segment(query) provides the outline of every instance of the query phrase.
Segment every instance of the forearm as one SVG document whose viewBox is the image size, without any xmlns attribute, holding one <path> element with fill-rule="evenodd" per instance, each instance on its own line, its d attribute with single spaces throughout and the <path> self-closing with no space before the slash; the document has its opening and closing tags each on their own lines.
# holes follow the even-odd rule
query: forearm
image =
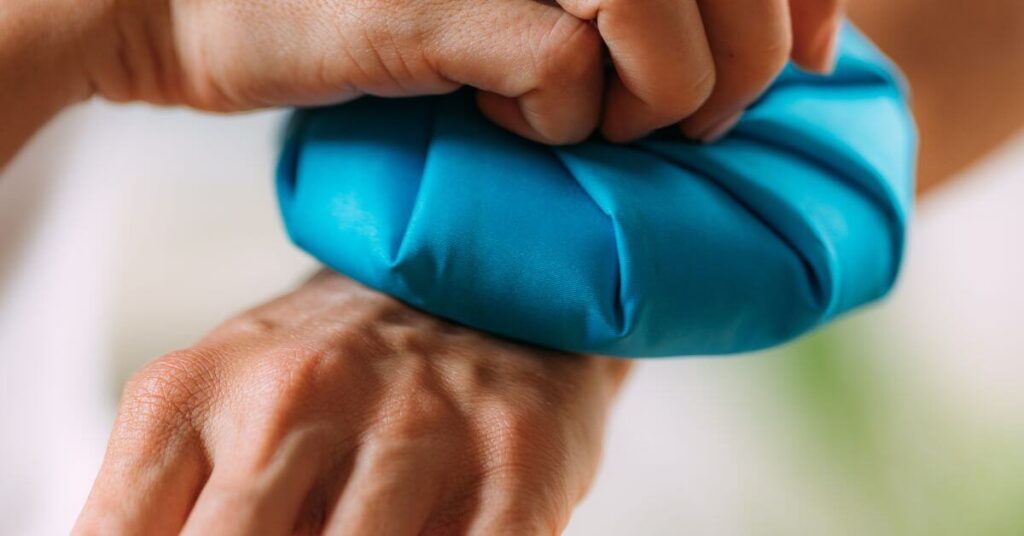
<svg viewBox="0 0 1024 536">
<path fill-rule="evenodd" d="M 0 170 L 32 134 L 66 106 L 87 99 L 91 93 L 90 85 L 82 67 L 83 44 L 87 42 L 97 26 L 96 8 L 103 2 L 60 2 L 45 0 L 4 0 L 0 8 Z"/>
<path fill-rule="evenodd" d="M 922 143 L 920 162 L 919 186 L 923 191 L 949 178 L 1003 142 L 1024 125 L 1024 101 L 1020 97 L 1024 92 L 1024 3 L 1019 0 L 984 0 L 973 2 L 958 0 L 860 0 L 851 4 L 852 17 L 905 70 L 913 88 L 915 113 L 920 127 Z"/>
</svg>

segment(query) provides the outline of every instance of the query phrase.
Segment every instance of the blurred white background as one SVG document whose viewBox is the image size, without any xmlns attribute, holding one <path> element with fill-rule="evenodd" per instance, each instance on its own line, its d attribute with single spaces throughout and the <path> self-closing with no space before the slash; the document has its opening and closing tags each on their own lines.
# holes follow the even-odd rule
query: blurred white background
<svg viewBox="0 0 1024 536">
<path fill-rule="evenodd" d="M 909 258 L 897 293 L 883 304 L 851 316 L 825 332 L 778 351 L 742 358 L 670 360 L 643 364 L 627 386 L 610 428 L 603 470 L 567 532 L 574 535 L 635 534 L 743 535 L 756 534 L 1024 534 L 1019 507 L 1024 498 L 1024 214 L 1024 137 L 922 201 L 914 225 Z M 272 182 L 279 112 L 227 118 L 137 106 L 121 107 L 92 103 L 67 112 L 38 136 L 0 180 L 0 534 L 48 535 L 68 532 L 97 469 L 123 378 L 145 361 L 190 343 L 225 317 L 289 288 L 313 271 L 315 263 L 286 242 L 277 214 Z M 15 227 L 15 214 L 33 211 L 34 226 Z"/>
</svg>

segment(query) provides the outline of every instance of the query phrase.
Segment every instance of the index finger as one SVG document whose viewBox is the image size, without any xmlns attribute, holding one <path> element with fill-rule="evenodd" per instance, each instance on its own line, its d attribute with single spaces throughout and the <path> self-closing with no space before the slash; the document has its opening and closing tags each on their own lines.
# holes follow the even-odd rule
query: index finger
<svg viewBox="0 0 1024 536">
<path fill-rule="evenodd" d="M 100 471 L 73 531 L 77 535 L 108 534 L 177 534 L 188 516 L 195 497 L 206 478 L 207 464 L 200 440 L 191 419 L 193 401 L 196 397 L 193 384 L 181 372 L 183 360 L 202 360 L 198 354 L 180 352 L 165 357 L 149 365 L 129 382 Z"/>
<path fill-rule="evenodd" d="M 655 129 L 677 123 L 694 112 L 707 100 L 715 84 L 715 67 L 697 3 L 692 0 L 557 0 L 561 7 L 578 18 L 594 21 L 609 51 L 617 75 L 608 86 L 602 132 L 609 141 L 627 141 L 644 135 Z"/>
</svg>

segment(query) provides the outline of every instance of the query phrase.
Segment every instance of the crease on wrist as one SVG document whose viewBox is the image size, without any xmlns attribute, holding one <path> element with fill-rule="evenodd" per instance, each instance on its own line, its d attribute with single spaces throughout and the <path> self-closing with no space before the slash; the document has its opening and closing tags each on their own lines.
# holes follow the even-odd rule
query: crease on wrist
<svg viewBox="0 0 1024 536">
<path fill-rule="evenodd" d="M 165 0 L 108 0 L 84 33 L 81 62 L 90 96 L 98 96 L 113 102 L 127 102 L 141 100 L 156 104 L 174 104 L 179 101 L 177 87 L 177 56 L 171 37 L 173 33 L 170 3 Z"/>
</svg>

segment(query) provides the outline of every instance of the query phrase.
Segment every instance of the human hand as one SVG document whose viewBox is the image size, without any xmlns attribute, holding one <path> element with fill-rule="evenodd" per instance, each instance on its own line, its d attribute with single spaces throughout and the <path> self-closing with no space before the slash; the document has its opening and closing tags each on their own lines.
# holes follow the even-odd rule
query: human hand
<svg viewBox="0 0 1024 536">
<path fill-rule="evenodd" d="M 78 534 L 173 534 L 262 534 L 323 533 L 328 534 L 533 534 L 559 532 L 595 475 L 607 410 L 630 365 L 625 361 L 539 350 L 494 338 L 429 317 L 337 275 L 323 273 L 296 291 L 227 322 L 193 348 L 171 354 L 149 364 L 129 382 L 99 476 L 74 531 Z"/>
<path fill-rule="evenodd" d="M 398 96 L 444 93 L 466 84 L 480 89 L 479 105 L 483 113 L 502 126 L 529 138 L 553 144 L 581 141 L 599 126 L 611 141 L 629 141 L 655 129 L 683 121 L 683 132 L 693 139 L 713 140 L 736 122 L 739 113 L 763 92 L 790 56 L 805 67 L 823 72 L 830 69 L 842 0 L 586 0 L 479 2 L 468 0 L 349 0 L 252 2 L 247 0 L 127 0 L 111 3 L 101 31 L 93 33 L 84 59 L 91 86 L 108 99 L 182 104 L 206 110 L 231 111 L 278 105 L 306 105 L 341 102 L 366 94 Z M 602 56 L 606 45 L 617 73 L 606 82 Z"/>
<path fill-rule="evenodd" d="M 641 2 L 634 0 L 557 0 L 567 11 L 583 19 L 593 20 L 609 50 L 617 72 L 608 86 L 602 129 L 604 136 L 611 141 L 624 141 L 640 137 L 654 129 L 682 122 L 682 130 L 687 137 L 708 142 L 717 140 L 737 123 L 743 111 L 764 92 L 790 58 L 806 69 L 824 74 L 832 71 L 844 0 L 661 0 Z"/>
</svg>

